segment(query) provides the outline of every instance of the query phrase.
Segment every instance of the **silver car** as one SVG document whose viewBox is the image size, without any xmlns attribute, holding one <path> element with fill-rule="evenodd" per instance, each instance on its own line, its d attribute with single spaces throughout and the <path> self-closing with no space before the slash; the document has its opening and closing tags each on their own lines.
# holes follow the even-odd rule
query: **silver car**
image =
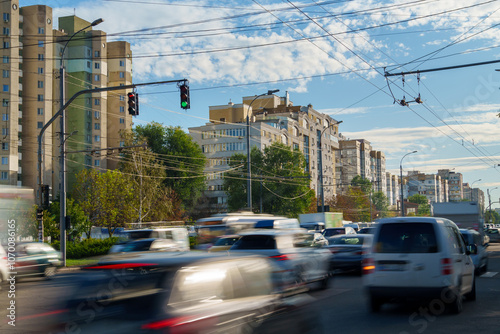
<svg viewBox="0 0 500 334">
<path fill-rule="evenodd" d="M 307 233 L 305 229 L 292 229 L 288 230 L 257 230 L 247 231 L 240 233 L 241 237 L 229 250 L 230 253 L 240 253 L 249 252 L 261 255 L 266 256 L 275 261 L 279 268 L 276 274 L 276 280 L 280 282 L 279 285 L 283 290 L 294 289 L 301 287 L 313 282 L 321 282 L 320 288 L 327 288 L 329 277 L 329 265 L 331 254 L 327 249 L 323 248 L 320 243 L 315 242 L 314 234 Z"/>
</svg>

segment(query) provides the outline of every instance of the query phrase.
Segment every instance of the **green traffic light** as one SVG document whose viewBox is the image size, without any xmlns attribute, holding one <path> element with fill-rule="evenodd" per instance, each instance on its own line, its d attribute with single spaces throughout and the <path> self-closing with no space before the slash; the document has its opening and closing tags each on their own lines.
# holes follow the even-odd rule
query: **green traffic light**
<svg viewBox="0 0 500 334">
<path fill-rule="evenodd" d="M 181 107 L 184 108 L 186 108 L 188 104 L 186 101 L 182 101 L 181 103 Z"/>
</svg>

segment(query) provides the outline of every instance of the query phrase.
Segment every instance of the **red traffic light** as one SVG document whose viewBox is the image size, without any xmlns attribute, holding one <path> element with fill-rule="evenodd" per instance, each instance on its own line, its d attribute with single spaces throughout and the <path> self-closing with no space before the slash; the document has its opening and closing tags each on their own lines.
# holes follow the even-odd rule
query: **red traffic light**
<svg viewBox="0 0 500 334">
<path fill-rule="evenodd" d="M 138 102 L 138 94 L 137 94 L 133 92 L 130 92 L 126 95 L 128 95 L 128 108 L 129 114 L 135 116 L 139 115 Z"/>
</svg>

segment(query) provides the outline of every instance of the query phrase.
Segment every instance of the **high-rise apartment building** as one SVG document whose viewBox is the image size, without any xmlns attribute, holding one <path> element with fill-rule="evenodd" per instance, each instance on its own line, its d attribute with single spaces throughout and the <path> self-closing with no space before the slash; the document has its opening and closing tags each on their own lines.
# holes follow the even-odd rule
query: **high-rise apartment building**
<svg viewBox="0 0 500 334">
<path fill-rule="evenodd" d="M 325 202 L 332 198 L 335 193 L 335 152 L 338 148 L 339 136 L 337 121 L 326 115 L 315 111 L 312 105 L 304 106 L 294 106 L 287 93 L 285 97 L 281 97 L 274 95 L 267 95 L 257 98 L 255 96 L 243 97 L 243 104 L 230 103 L 226 105 L 209 106 L 210 123 L 199 127 L 189 128 L 190 135 L 201 147 L 208 159 L 208 164 L 205 170 L 208 180 L 208 188 L 206 193 L 214 210 L 222 211 L 227 210 L 226 202 L 227 198 L 223 188 L 223 172 L 227 170 L 230 157 L 236 153 L 247 154 L 247 148 L 246 140 L 247 132 L 246 118 L 248 114 L 250 122 L 250 146 L 262 150 L 276 141 L 303 152 L 306 162 L 305 172 L 310 174 L 311 186 L 318 198 L 323 184 Z M 323 181 L 321 186 L 318 170 L 319 166 L 319 152 L 322 152 Z"/>
<path fill-rule="evenodd" d="M 2 112 L 2 144 L 0 152 L 0 184 L 25 186 L 37 189 L 40 181 L 38 165 L 38 137 L 42 128 L 60 108 L 60 76 L 61 56 L 64 52 L 63 65 L 65 69 L 65 101 L 69 100 L 76 92 L 85 89 L 131 84 L 131 55 L 129 43 L 120 41 L 107 43 L 105 32 L 88 28 L 77 34 L 67 43 L 70 36 L 81 29 L 90 25 L 89 21 L 73 16 L 59 18 L 58 31 L 53 28 L 52 8 L 44 5 L 36 5 L 19 8 L 19 1 L 5 1 L 0 4 L 2 13 L 1 30 L 3 39 L 0 51 L 2 59 Z M 102 92 L 83 95 L 73 101 L 66 111 L 66 125 L 67 177 L 69 185 L 74 181 L 74 176 L 80 169 L 91 167 L 99 169 L 116 168 L 116 162 L 107 162 L 114 158 L 99 150 L 120 145 L 119 130 L 131 128 L 131 117 L 126 111 L 126 91 Z M 59 120 L 55 120 L 44 132 L 42 144 L 42 157 L 41 182 L 50 186 L 55 196 L 59 191 L 59 151 L 60 131 Z"/>
</svg>

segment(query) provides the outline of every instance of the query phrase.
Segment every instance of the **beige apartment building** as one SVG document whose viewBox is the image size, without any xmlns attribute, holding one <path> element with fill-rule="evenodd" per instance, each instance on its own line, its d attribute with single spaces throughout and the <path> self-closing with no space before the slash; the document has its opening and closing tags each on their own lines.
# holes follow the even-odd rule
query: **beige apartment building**
<svg viewBox="0 0 500 334">
<path fill-rule="evenodd" d="M 81 90 L 130 84 L 132 80 L 132 57 L 129 43 L 120 41 L 107 43 L 106 32 L 88 28 L 77 34 L 67 43 L 70 36 L 91 23 L 76 16 L 60 17 L 58 23 L 58 30 L 54 29 L 52 9 L 44 5 L 36 5 L 19 8 L 18 1 L 1 1 L 3 42 L 2 49 L 2 148 L 0 152 L 0 184 L 5 184 L 38 188 L 39 181 L 52 187 L 52 197 L 59 193 L 60 139 L 59 119 L 55 120 L 44 132 L 42 144 L 42 180 L 39 179 L 38 160 L 38 137 L 42 128 L 60 108 L 60 74 L 61 56 L 65 45 L 63 64 L 65 69 L 65 101 Z M 66 111 L 66 151 L 68 191 L 75 179 L 75 174 L 86 167 L 104 170 L 117 167 L 117 157 L 102 149 L 121 146 L 119 131 L 132 127 L 132 119 L 127 110 L 126 91 L 90 93 L 81 96 L 73 101 Z"/>
<path fill-rule="evenodd" d="M 261 150 L 275 142 L 280 142 L 294 149 L 298 149 L 304 154 L 306 161 L 306 168 L 305 172 L 310 174 L 311 187 L 319 199 L 321 190 L 321 184 L 318 171 L 319 165 L 319 153 L 322 152 L 323 181 L 325 203 L 335 194 L 335 152 L 339 147 L 339 131 L 337 121 L 328 116 L 314 110 L 312 105 L 304 106 L 294 106 L 286 92 L 286 96 L 282 97 L 273 94 L 259 97 L 251 96 L 243 97 L 243 103 L 235 104 L 231 102 L 226 105 L 209 106 L 210 122 L 202 126 L 189 128 L 189 132 L 195 141 L 200 145 L 208 160 L 205 172 L 207 176 L 208 187 L 206 194 L 209 199 L 213 210 L 221 212 L 227 210 L 227 196 L 223 188 L 223 172 L 227 170 L 230 157 L 236 153 L 247 154 L 246 134 L 247 128 L 246 120 L 248 114 L 250 123 L 250 146 Z M 253 204 L 258 207 L 258 203 Z"/>
</svg>

